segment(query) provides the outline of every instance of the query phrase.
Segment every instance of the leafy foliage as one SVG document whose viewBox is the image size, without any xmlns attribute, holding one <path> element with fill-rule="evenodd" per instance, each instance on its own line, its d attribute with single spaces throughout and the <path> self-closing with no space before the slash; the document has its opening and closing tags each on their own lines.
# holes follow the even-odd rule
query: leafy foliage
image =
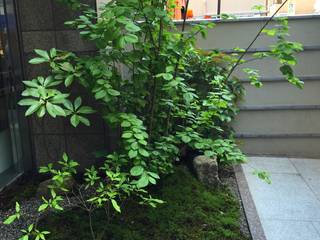
<svg viewBox="0 0 320 240">
<path fill-rule="evenodd" d="M 102 166 L 93 166 L 84 172 L 84 186 L 77 186 L 77 191 L 81 196 L 80 206 L 88 212 L 90 225 L 93 210 L 104 208 L 108 213 L 111 207 L 120 213 L 124 200 L 133 196 L 141 203 L 154 207 L 164 202 L 152 197 L 147 188 L 158 183 L 160 176 L 173 172 L 173 163 L 181 157 L 181 149 L 187 147 L 198 151 L 210 157 L 217 157 L 221 164 L 232 164 L 244 162 L 245 158 L 236 145 L 229 125 L 238 111 L 237 102 L 243 93 L 242 84 L 234 77 L 230 77 L 230 72 L 237 64 L 237 55 L 227 55 L 218 51 L 208 52 L 202 51 L 194 47 L 198 33 L 205 37 L 207 29 L 214 27 L 214 24 L 199 24 L 188 32 L 178 32 L 166 9 L 166 1 L 138 0 L 117 0 L 111 1 L 102 7 L 99 18 L 93 9 L 74 0 L 63 0 L 73 8 L 81 11 L 83 15 L 65 24 L 79 30 L 81 37 L 96 44 L 97 52 L 92 56 L 78 56 L 73 53 L 53 49 L 49 51 L 35 50 L 37 57 L 29 61 L 33 64 L 47 64 L 50 68 L 48 75 L 24 82 L 26 87 L 20 105 L 27 106 L 26 117 L 35 114 L 40 118 L 45 116 L 69 118 L 71 126 L 77 127 L 81 124 L 90 126 L 89 116 L 94 113 L 99 114 L 108 126 L 120 129 L 120 139 L 116 151 L 103 156 L 105 160 Z M 64 209 L 59 205 L 63 198 L 74 191 L 66 186 L 65 182 L 71 179 L 76 173 L 77 163 L 64 154 L 63 158 L 58 167 L 51 164 L 39 170 L 43 173 L 48 173 L 52 175 L 51 195 L 49 199 L 43 197 L 43 204 L 39 207 L 40 212 L 52 209 L 59 211 Z M 301 45 L 284 40 L 288 30 L 287 21 L 283 20 L 281 26 L 266 33 L 277 37 L 278 41 L 269 52 L 256 57 L 274 57 L 280 60 L 281 70 L 289 81 L 301 87 L 301 82 L 295 76 L 290 66 L 296 63 L 293 54 L 301 50 Z M 82 87 L 93 100 L 94 104 L 85 104 L 81 96 L 71 94 L 72 87 Z M 47 234 L 36 229 L 36 224 L 24 232 L 27 236 L 38 236 L 43 240 Z M 259 76 L 256 70 L 246 69 L 253 84 L 259 86 Z M 91 238 L 96 238 L 91 224 Z"/>
<path fill-rule="evenodd" d="M 167 203 L 154 208 L 150 208 L 142 205 L 138 205 L 135 201 L 131 200 L 125 203 L 122 215 L 116 215 L 113 221 L 109 222 L 105 219 L 103 210 L 96 211 L 93 218 L 94 224 L 97 234 L 102 239 L 108 239 L 121 240 L 125 239 L 136 240 L 144 240 L 148 239 L 157 240 L 166 240 L 173 239 L 186 240 L 215 239 L 224 240 L 228 239 L 239 240 L 246 240 L 247 238 L 240 233 L 239 220 L 240 215 L 238 202 L 227 189 L 222 188 L 218 190 L 208 190 L 191 175 L 189 171 L 177 166 L 174 171 L 174 173 L 164 177 L 161 181 L 161 188 L 153 191 L 156 197 L 162 199 Z M 62 240 L 66 239 L 71 240 L 86 239 L 90 238 L 90 230 L 85 220 L 87 214 L 79 209 L 75 209 L 62 214 L 58 213 L 47 217 L 40 221 L 39 226 L 45 229 L 49 229 L 51 233 L 49 240 Z M 64 231 L 60 231 L 63 227 Z"/>
</svg>

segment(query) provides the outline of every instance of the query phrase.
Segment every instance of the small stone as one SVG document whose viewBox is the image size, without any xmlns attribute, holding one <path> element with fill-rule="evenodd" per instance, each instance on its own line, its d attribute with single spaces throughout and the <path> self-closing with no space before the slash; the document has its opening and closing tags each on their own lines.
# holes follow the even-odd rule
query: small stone
<svg viewBox="0 0 320 240">
<path fill-rule="evenodd" d="M 198 156 L 193 159 L 193 166 L 200 182 L 210 187 L 217 187 L 221 183 L 219 178 L 218 169 L 218 163 L 216 159 L 217 158 L 210 158 L 206 156 L 202 155 Z"/>
<path fill-rule="evenodd" d="M 42 196 L 46 198 L 52 197 L 51 196 L 50 189 L 50 185 L 52 185 L 52 180 L 50 179 L 45 181 L 44 181 L 40 183 L 38 187 L 36 196 L 41 198 Z M 70 178 L 64 182 L 64 188 L 70 190 L 74 187 L 76 183 L 74 179 L 75 178 Z M 65 193 L 61 190 L 59 190 L 55 189 L 55 192 L 59 195 Z"/>
</svg>

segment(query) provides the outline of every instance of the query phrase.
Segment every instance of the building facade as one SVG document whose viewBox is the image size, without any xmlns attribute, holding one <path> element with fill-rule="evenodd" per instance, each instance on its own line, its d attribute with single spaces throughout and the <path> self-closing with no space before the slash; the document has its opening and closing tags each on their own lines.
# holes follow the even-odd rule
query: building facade
<svg viewBox="0 0 320 240">
<path fill-rule="evenodd" d="M 31 65 L 27 62 L 34 57 L 33 49 L 42 49 L 47 50 L 55 48 L 74 52 L 79 55 L 92 54 L 95 50 L 94 45 L 84 41 L 79 37 L 78 31 L 66 27 L 63 22 L 73 19 L 77 14 L 60 4 L 55 0 L 0 0 L 0 153 L 0 189 L 26 171 L 36 171 L 37 167 L 60 160 L 63 152 L 67 152 L 70 156 L 84 167 L 98 160 L 94 157 L 93 152 L 102 149 L 112 150 L 116 145 L 117 133 L 107 128 L 99 116 L 91 116 L 91 128 L 85 127 L 73 128 L 67 119 L 61 118 L 53 119 L 48 117 L 40 120 L 36 118 L 24 118 L 25 109 L 17 106 L 22 89 L 22 80 L 48 75 L 48 68 L 44 65 Z M 284 156 L 315 157 L 319 158 L 320 131 L 319 116 L 320 103 L 318 95 L 320 88 L 319 56 L 320 52 L 319 40 L 320 19 L 319 15 L 294 16 L 290 19 L 292 40 L 302 42 L 306 49 L 299 55 L 299 63 L 296 68 L 297 74 L 307 83 L 303 92 L 292 88 L 281 76 L 274 62 L 257 62 L 256 67 L 261 70 L 265 86 L 260 90 L 251 87 L 247 80 L 238 72 L 243 81 L 247 91 L 246 101 L 240 106 L 242 110 L 234 126 L 243 149 L 247 153 L 254 155 L 258 154 Z M 250 36 L 254 36 L 266 20 L 266 18 L 243 19 L 224 22 L 209 32 L 207 40 L 199 40 L 198 46 L 207 50 L 215 48 L 223 49 L 230 52 L 235 47 L 247 47 L 251 40 Z M 249 55 L 255 52 L 264 50 L 271 42 L 263 36 L 255 44 Z M 82 0 L 93 7 L 107 0 Z M 73 92 L 82 93 L 83 101 L 92 101 L 80 88 L 74 88 Z"/>
<path fill-rule="evenodd" d="M 68 28 L 64 25 L 65 21 L 73 19 L 77 14 L 54 0 L 0 0 L 1 19 L 1 47 L 0 51 L 1 63 L 0 102 L 0 189 L 12 181 L 23 172 L 36 170 L 38 166 L 57 161 L 61 158 L 63 152 L 67 152 L 74 159 L 84 166 L 95 160 L 92 152 L 99 149 L 112 148 L 113 142 L 107 143 L 107 139 L 113 136 L 103 123 L 102 119 L 97 116 L 91 116 L 92 128 L 81 127 L 74 129 L 67 120 L 46 118 L 40 120 L 36 118 L 24 118 L 25 109 L 16 107 L 22 88 L 22 79 L 31 79 L 35 77 L 48 75 L 48 69 L 41 65 L 31 65 L 27 62 L 34 56 L 33 49 L 40 49 L 48 50 L 53 48 L 75 52 L 80 55 L 89 54 L 96 49 L 92 44 L 82 41 L 77 31 Z M 84 1 L 95 8 L 97 4 L 95 0 Z M 82 91 L 78 88 L 73 91 Z"/>
</svg>

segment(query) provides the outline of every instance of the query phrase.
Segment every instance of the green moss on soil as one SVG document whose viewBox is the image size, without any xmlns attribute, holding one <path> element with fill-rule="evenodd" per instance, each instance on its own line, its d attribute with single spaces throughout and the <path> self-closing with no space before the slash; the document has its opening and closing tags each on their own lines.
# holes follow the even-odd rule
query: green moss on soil
<svg viewBox="0 0 320 240">
<path fill-rule="evenodd" d="M 240 216 L 238 203 L 227 189 L 214 190 L 210 191 L 203 186 L 186 170 L 179 167 L 174 174 L 165 178 L 162 183 L 160 188 L 154 193 L 157 197 L 167 202 L 155 209 L 129 202 L 125 206 L 121 215 L 117 215 L 109 224 L 103 212 L 96 212 L 94 219 L 94 227 L 99 240 L 211 240 L 243 240 L 248 239 L 240 233 L 239 220 Z M 91 239 L 88 223 L 88 219 L 85 213 L 79 210 L 74 210 L 67 213 L 50 216 L 43 220 L 40 227 L 51 232 L 50 240 L 87 240 Z"/>
</svg>

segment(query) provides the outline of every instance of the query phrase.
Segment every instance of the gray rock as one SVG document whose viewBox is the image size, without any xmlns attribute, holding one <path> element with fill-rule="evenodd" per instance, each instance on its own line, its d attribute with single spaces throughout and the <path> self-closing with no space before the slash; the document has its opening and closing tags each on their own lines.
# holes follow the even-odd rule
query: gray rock
<svg viewBox="0 0 320 240">
<path fill-rule="evenodd" d="M 52 180 L 50 179 L 45 181 L 44 181 L 40 183 L 38 187 L 36 196 L 39 198 L 43 197 L 42 196 L 46 198 L 51 197 L 50 190 L 52 184 Z M 75 178 L 71 178 L 67 180 L 66 180 L 63 187 L 66 189 L 70 190 L 74 187 L 76 183 L 74 179 Z M 55 192 L 59 195 L 64 193 L 66 193 L 61 190 L 55 189 Z"/>
<path fill-rule="evenodd" d="M 215 187 L 219 186 L 221 182 L 220 181 L 218 171 L 218 163 L 216 159 L 217 158 L 210 158 L 206 156 L 202 155 L 198 156 L 193 159 L 193 165 L 197 175 L 199 181 L 206 185 L 210 187 Z"/>
</svg>

